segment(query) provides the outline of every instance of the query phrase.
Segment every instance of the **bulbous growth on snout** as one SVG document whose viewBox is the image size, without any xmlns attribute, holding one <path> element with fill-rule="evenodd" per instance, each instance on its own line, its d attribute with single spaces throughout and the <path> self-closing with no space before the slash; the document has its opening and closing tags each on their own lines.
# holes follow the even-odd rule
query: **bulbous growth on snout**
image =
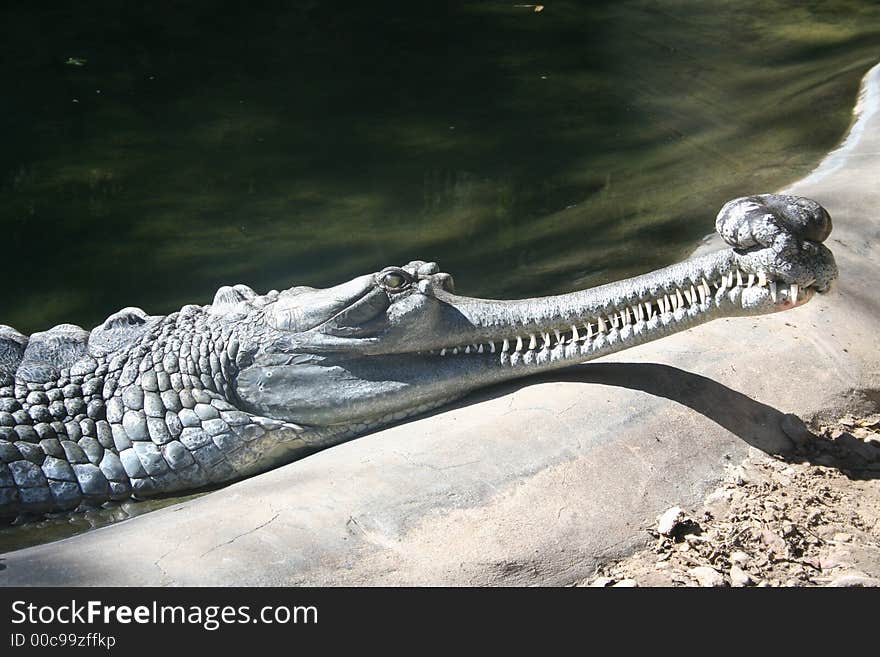
<svg viewBox="0 0 880 657">
<path fill-rule="evenodd" d="M 826 291 L 839 273 L 831 252 L 821 244 L 829 235 L 832 229 L 832 220 L 826 209 L 812 199 L 786 195 L 763 194 L 738 198 L 730 201 L 723 206 L 716 219 L 716 228 L 722 238 L 739 254 L 748 254 L 757 262 L 762 262 L 765 269 L 773 268 L 789 282 L 805 287 L 811 286 L 820 291 Z"/>
</svg>

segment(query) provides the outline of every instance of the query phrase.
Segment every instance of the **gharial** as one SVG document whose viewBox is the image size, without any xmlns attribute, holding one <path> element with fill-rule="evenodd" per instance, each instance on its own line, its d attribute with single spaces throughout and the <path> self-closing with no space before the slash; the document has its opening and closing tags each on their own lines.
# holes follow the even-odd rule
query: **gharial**
<svg viewBox="0 0 880 657">
<path fill-rule="evenodd" d="M 828 289 L 838 272 L 831 252 L 822 244 L 832 228 L 828 212 L 811 199 L 779 195 L 758 195 L 730 201 L 719 212 L 716 227 L 730 247 L 620 282 L 567 294 L 519 300 L 487 300 L 455 295 L 452 278 L 431 262 L 418 261 L 368 274 L 328 289 L 301 287 L 259 295 L 245 285 L 220 288 L 210 306 L 189 305 L 167 316 L 150 316 L 136 308 L 124 308 L 89 332 L 69 323 L 27 337 L 7 326 L 0 326 L 0 516 L 57 511 L 199 488 L 252 475 L 391 422 L 434 408 L 481 386 L 583 362 L 721 317 L 768 313 L 800 305 Z"/>
</svg>

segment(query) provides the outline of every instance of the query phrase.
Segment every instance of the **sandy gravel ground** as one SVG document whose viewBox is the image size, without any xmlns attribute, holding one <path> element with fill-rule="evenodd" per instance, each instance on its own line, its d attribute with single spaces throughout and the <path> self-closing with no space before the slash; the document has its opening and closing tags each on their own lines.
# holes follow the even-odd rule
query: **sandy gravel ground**
<svg viewBox="0 0 880 657">
<path fill-rule="evenodd" d="M 754 448 L 743 462 L 729 468 L 721 485 L 706 498 L 700 508 L 672 507 L 659 517 L 656 524 L 645 529 L 646 547 L 624 559 L 602 565 L 594 576 L 577 584 L 583 586 L 712 586 L 725 587 L 880 586 L 880 404 L 873 400 L 873 413 L 835 417 L 813 417 L 806 425 L 794 416 L 787 416 L 785 429 L 798 445 L 795 451 L 784 457 L 771 457 Z"/>
</svg>

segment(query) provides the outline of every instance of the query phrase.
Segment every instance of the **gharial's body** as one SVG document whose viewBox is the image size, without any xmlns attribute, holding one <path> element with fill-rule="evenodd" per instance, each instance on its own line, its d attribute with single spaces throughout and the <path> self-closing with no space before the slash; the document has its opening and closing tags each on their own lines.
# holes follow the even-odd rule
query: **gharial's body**
<svg viewBox="0 0 880 657">
<path fill-rule="evenodd" d="M 586 361 L 720 317 L 765 313 L 790 308 L 827 289 L 838 273 L 830 252 L 821 243 L 832 229 L 829 215 L 812 200 L 766 194 L 730 202 L 720 212 L 717 227 L 731 247 L 631 279 L 564 295 L 514 301 L 483 300 L 454 295 L 451 278 L 432 263 L 417 261 L 380 271 L 325 290 L 299 287 L 260 296 L 243 285 L 220 288 L 211 306 L 188 306 L 170 316 L 149 316 L 135 307 L 120 310 L 91 332 L 66 324 L 29 337 L 0 325 L 0 516 L 55 511 L 199 488 L 248 476 L 393 421 L 422 412 L 487 384 Z"/>
</svg>

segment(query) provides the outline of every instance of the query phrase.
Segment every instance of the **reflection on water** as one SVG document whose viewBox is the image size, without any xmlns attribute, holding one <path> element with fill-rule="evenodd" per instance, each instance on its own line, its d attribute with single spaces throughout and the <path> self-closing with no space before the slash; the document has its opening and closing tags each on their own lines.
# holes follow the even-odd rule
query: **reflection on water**
<svg viewBox="0 0 880 657">
<path fill-rule="evenodd" d="M 219 285 L 245 282 L 259 291 L 298 284 L 325 285 L 412 259 L 438 260 L 464 294 L 509 297 L 550 294 L 603 283 L 670 263 L 688 252 L 699 237 L 711 231 L 719 206 L 734 196 L 775 190 L 805 174 L 845 133 L 860 77 L 880 56 L 880 7 L 872 0 L 840 0 L 806 5 L 798 0 L 553 2 L 539 13 L 511 1 L 361 3 L 254 0 L 235 9 L 212 2 L 94 0 L 39 9 L 23 3 L 0 10 L 6 93 L 0 95 L 0 223 L 5 247 L 0 265 L 0 322 L 30 333 L 64 321 L 91 327 L 122 306 L 140 306 L 153 314 L 168 313 L 187 303 L 208 303 Z M 54 539 L 60 523 L 41 526 Z"/>
<path fill-rule="evenodd" d="M 14 523 L 0 524 L 0 554 L 51 541 L 59 540 L 125 520 L 168 506 L 199 497 L 206 493 L 199 493 L 172 498 L 164 498 L 137 502 L 133 500 L 77 513 L 61 513 L 39 518 L 21 518 Z"/>
<path fill-rule="evenodd" d="M 415 258 L 438 260 L 466 294 L 516 297 L 561 292 L 639 272 L 674 261 L 711 228 L 716 210 L 731 196 L 772 190 L 806 173 L 845 131 L 860 76 L 880 55 L 880 8 L 872 0 L 813 3 L 812 9 L 795 0 L 570 2 L 549 3 L 540 14 L 509 1 L 438 3 L 255 2 L 218 13 L 216 3 L 122 2 L 101 1 L 38 9 L 27 5 L 1 10 L 7 92 L 0 100 L 4 149 L 0 150 L 0 216 L 6 248 L 0 267 L 0 320 L 28 333 L 64 321 L 93 326 L 119 307 L 137 305 L 159 315 L 191 302 L 208 303 L 219 285 L 244 282 L 261 291 L 299 284 L 324 285 Z"/>
</svg>

